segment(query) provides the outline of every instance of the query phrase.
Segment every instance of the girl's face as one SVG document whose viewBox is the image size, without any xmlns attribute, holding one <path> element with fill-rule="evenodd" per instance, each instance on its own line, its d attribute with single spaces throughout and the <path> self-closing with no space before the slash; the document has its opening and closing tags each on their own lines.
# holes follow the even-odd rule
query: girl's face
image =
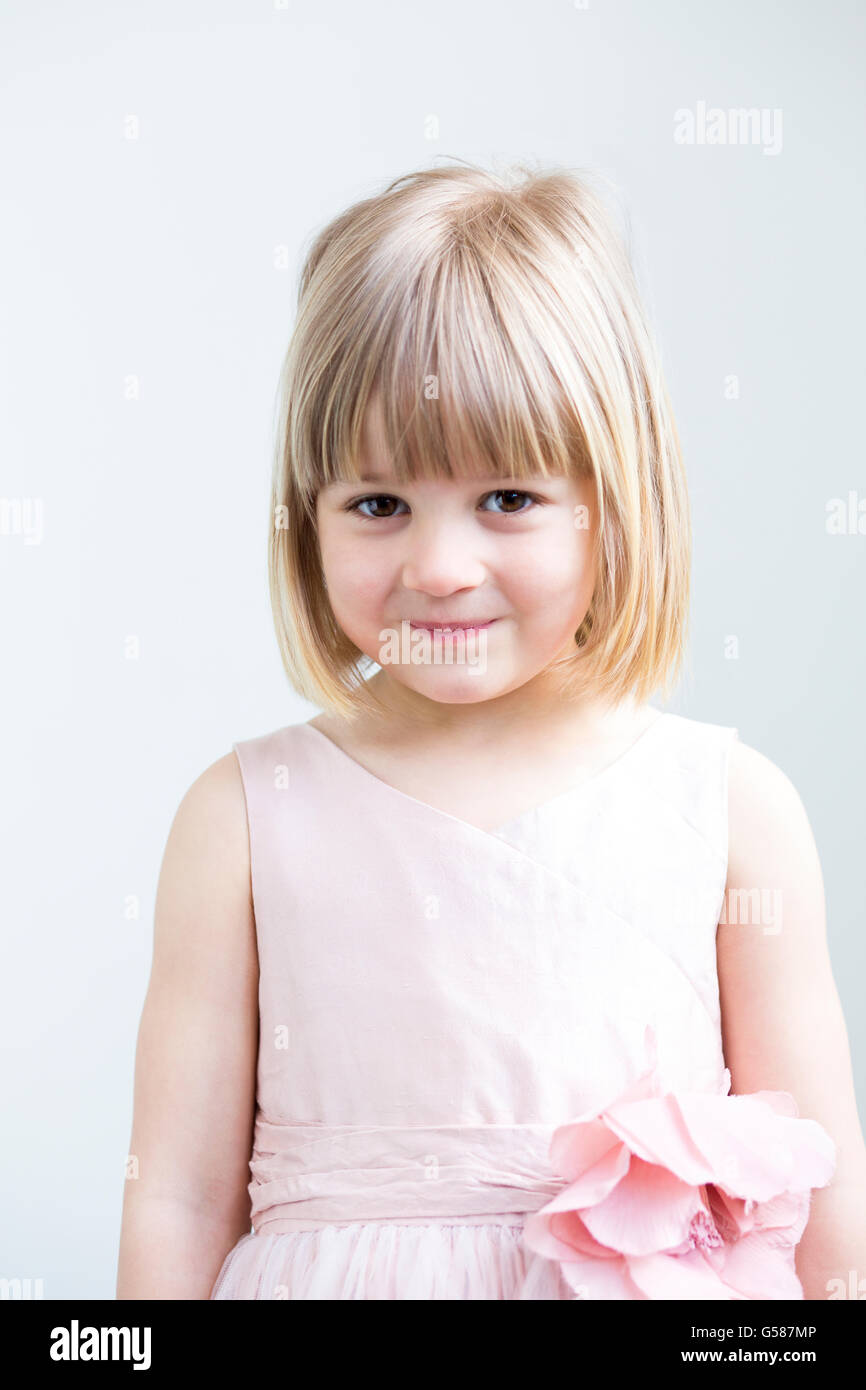
<svg viewBox="0 0 866 1390">
<path fill-rule="evenodd" d="M 588 609 L 595 584 L 593 553 L 596 530 L 594 482 L 560 477 L 516 480 L 497 476 L 396 483 L 377 440 L 375 412 L 364 433 L 364 483 L 336 483 L 322 489 L 317 498 L 318 537 L 328 596 L 336 621 L 345 634 L 390 677 L 421 696 L 443 703 L 472 703 L 492 699 L 528 683 L 558 657 L 575 653 L 574 636 Z M 440 629 L 448 624 L 485 626 L 449 636 Z"/>
</svg>

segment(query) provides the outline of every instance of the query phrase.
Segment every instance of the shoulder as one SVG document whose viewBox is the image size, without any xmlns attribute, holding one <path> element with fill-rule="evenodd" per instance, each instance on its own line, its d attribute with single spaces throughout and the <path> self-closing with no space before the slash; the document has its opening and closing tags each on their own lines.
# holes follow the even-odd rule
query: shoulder
<svg viewBox="0 0 866 1390">
<path fill-rule="evenodd" d="M 797 788 L 786 772 L 764 754 L 735 737 L 730 741 L 728 763 L 728 883 L 758 882 L 757 871 L 762 868 L 785 880 L 820 873 L 814 839 L 806 810 Z"/>
<path fill-rule="evenodd" d="M 233 743 L 233 752 L 239 765 L 243 784 L 278 764 L 302 760 L 306 749 L 310 728 L 314 727 L 311 721 L 281 726 L 258 735 Z"/>
<path fill-rule="evenodd" d="M 205 768 L 187 787 L 180 800 L 169 830 L 163 866 L 163 877 L 186 882 L 190 887 L 204 879 L 226 886 L 230 881 L 245 885 L 249 877 L 249 842 L 245 794 L 238 758 L 233 750 L 221 756 Z"/>
<path fill-rule="evenodd" d="M 780 767 L 757 749 L 745 743 L 738 736 L 731 738 L 729 756 L 729 787 L 733 795 L 751 791 L 759 791 L 762 796 L 773 798 L 781 802 L 799 802 L 799 795 L 792 781 Z"/>
<path fill-rule="evenodd" d="M 174 821 L 190 827 L 194 825 L 216 832 L 228 832 L 245 822 L 245 805 L 242 776 L 238 757 L 233 749 L 217 759 L 205 768 L 185 790 L 178 807 Z"/>
</svg>

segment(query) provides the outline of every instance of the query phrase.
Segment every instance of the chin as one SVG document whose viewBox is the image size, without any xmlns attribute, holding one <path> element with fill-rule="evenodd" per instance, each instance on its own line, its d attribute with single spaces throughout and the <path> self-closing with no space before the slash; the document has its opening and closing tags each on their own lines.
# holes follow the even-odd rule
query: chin
<svg viewBox="0 0 866 1390">
<path fill-rule="evenodd" d="M 469 704 L 487 701 L 502 693 L 488 671 L 474 675 L 465 669 L 457 672 L 452 670 L 435 679 L 421 682 L 417 685 L 401 682 L 416 693 L 437 703 L 448 704 Z"/>
</svg>

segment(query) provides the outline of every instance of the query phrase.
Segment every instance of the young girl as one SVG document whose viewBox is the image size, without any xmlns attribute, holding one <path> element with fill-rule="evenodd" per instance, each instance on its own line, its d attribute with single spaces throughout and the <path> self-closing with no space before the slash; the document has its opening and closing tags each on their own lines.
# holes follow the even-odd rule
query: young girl
<svg viewBox="0 0 866 1390">
<path fill-rule="evenodd" d="M 821 1299 L 866 1270 L 866 1162 L 843 1018 L 828 959 L 819 861 L 803 807 L 787 776 L 727 727 L 655 710 L 647 697 L 674 684 L 685 642 L 690 540 L 687 494 L 674 419 L 627 255 L 602 198 L 583 175 L 522 169 L 506 179 L 459 164 L 410 174 L 337 217 L 317 238 L 303 267 L 298 318 L 285 363 L 270 542 L 271 595 L 281 653 L 293 686 L 324 713 L 235 744 L 188 789 L 171 828 L 158 887 L 153 969 L 138 1041 L 132 1149 L 140 1174 L 125 1195 L 117 1297 L 224 1299 Z"/>
</svg>

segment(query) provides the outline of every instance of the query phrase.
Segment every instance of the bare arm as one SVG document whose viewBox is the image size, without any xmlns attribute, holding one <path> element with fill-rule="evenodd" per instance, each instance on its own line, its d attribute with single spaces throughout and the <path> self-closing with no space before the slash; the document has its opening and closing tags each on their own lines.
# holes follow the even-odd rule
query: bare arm
<svg viewBox="0 0 866 1390">
<path fill-rule="evenodd" d="M 851 1269 L 866 1274 L 866 1150 L 858 1116 L 847 1031 L 827 948 L 823 880 L 813 835 L 800 798 L 784 772 L 756 750 L 736 742 L 732 745 L 729 788 L 729 856 L 725 917 L 716 934 L 725 1059 L 731 1073 L 733 1094 L 765 1089 L 790 1091 L 802 1117 L 818 1120 L 837 1145 L 837 1169 L 828 1187 L 813 1190 L 809 1220 L 797 1249 L 796 1266 L 806 1299 L 828 1299 L 828 1280 L 847 1280 Z M 762 891 L 763 911 L 742 913 L 742 906 L 760 902 L 754 890 Z"/>
<path fill-rule="evenodd" d="M 250 1230 L 249 1169 L 254 1116 L 258 1028 L 258 964 L 250 885 L 249 844 L 243 786 L 233 751 L 206 769 L 184 796 L 169 832 L 157 889 L 152 970 L 139 1028 L 135 1067 L 134 1110 L 130 1154 L 139 1171 L 125 1182 L 117 1284 L 117 1299 L 208 1299 L 223 1260 L 236 1241 Z"/>
</svg>

